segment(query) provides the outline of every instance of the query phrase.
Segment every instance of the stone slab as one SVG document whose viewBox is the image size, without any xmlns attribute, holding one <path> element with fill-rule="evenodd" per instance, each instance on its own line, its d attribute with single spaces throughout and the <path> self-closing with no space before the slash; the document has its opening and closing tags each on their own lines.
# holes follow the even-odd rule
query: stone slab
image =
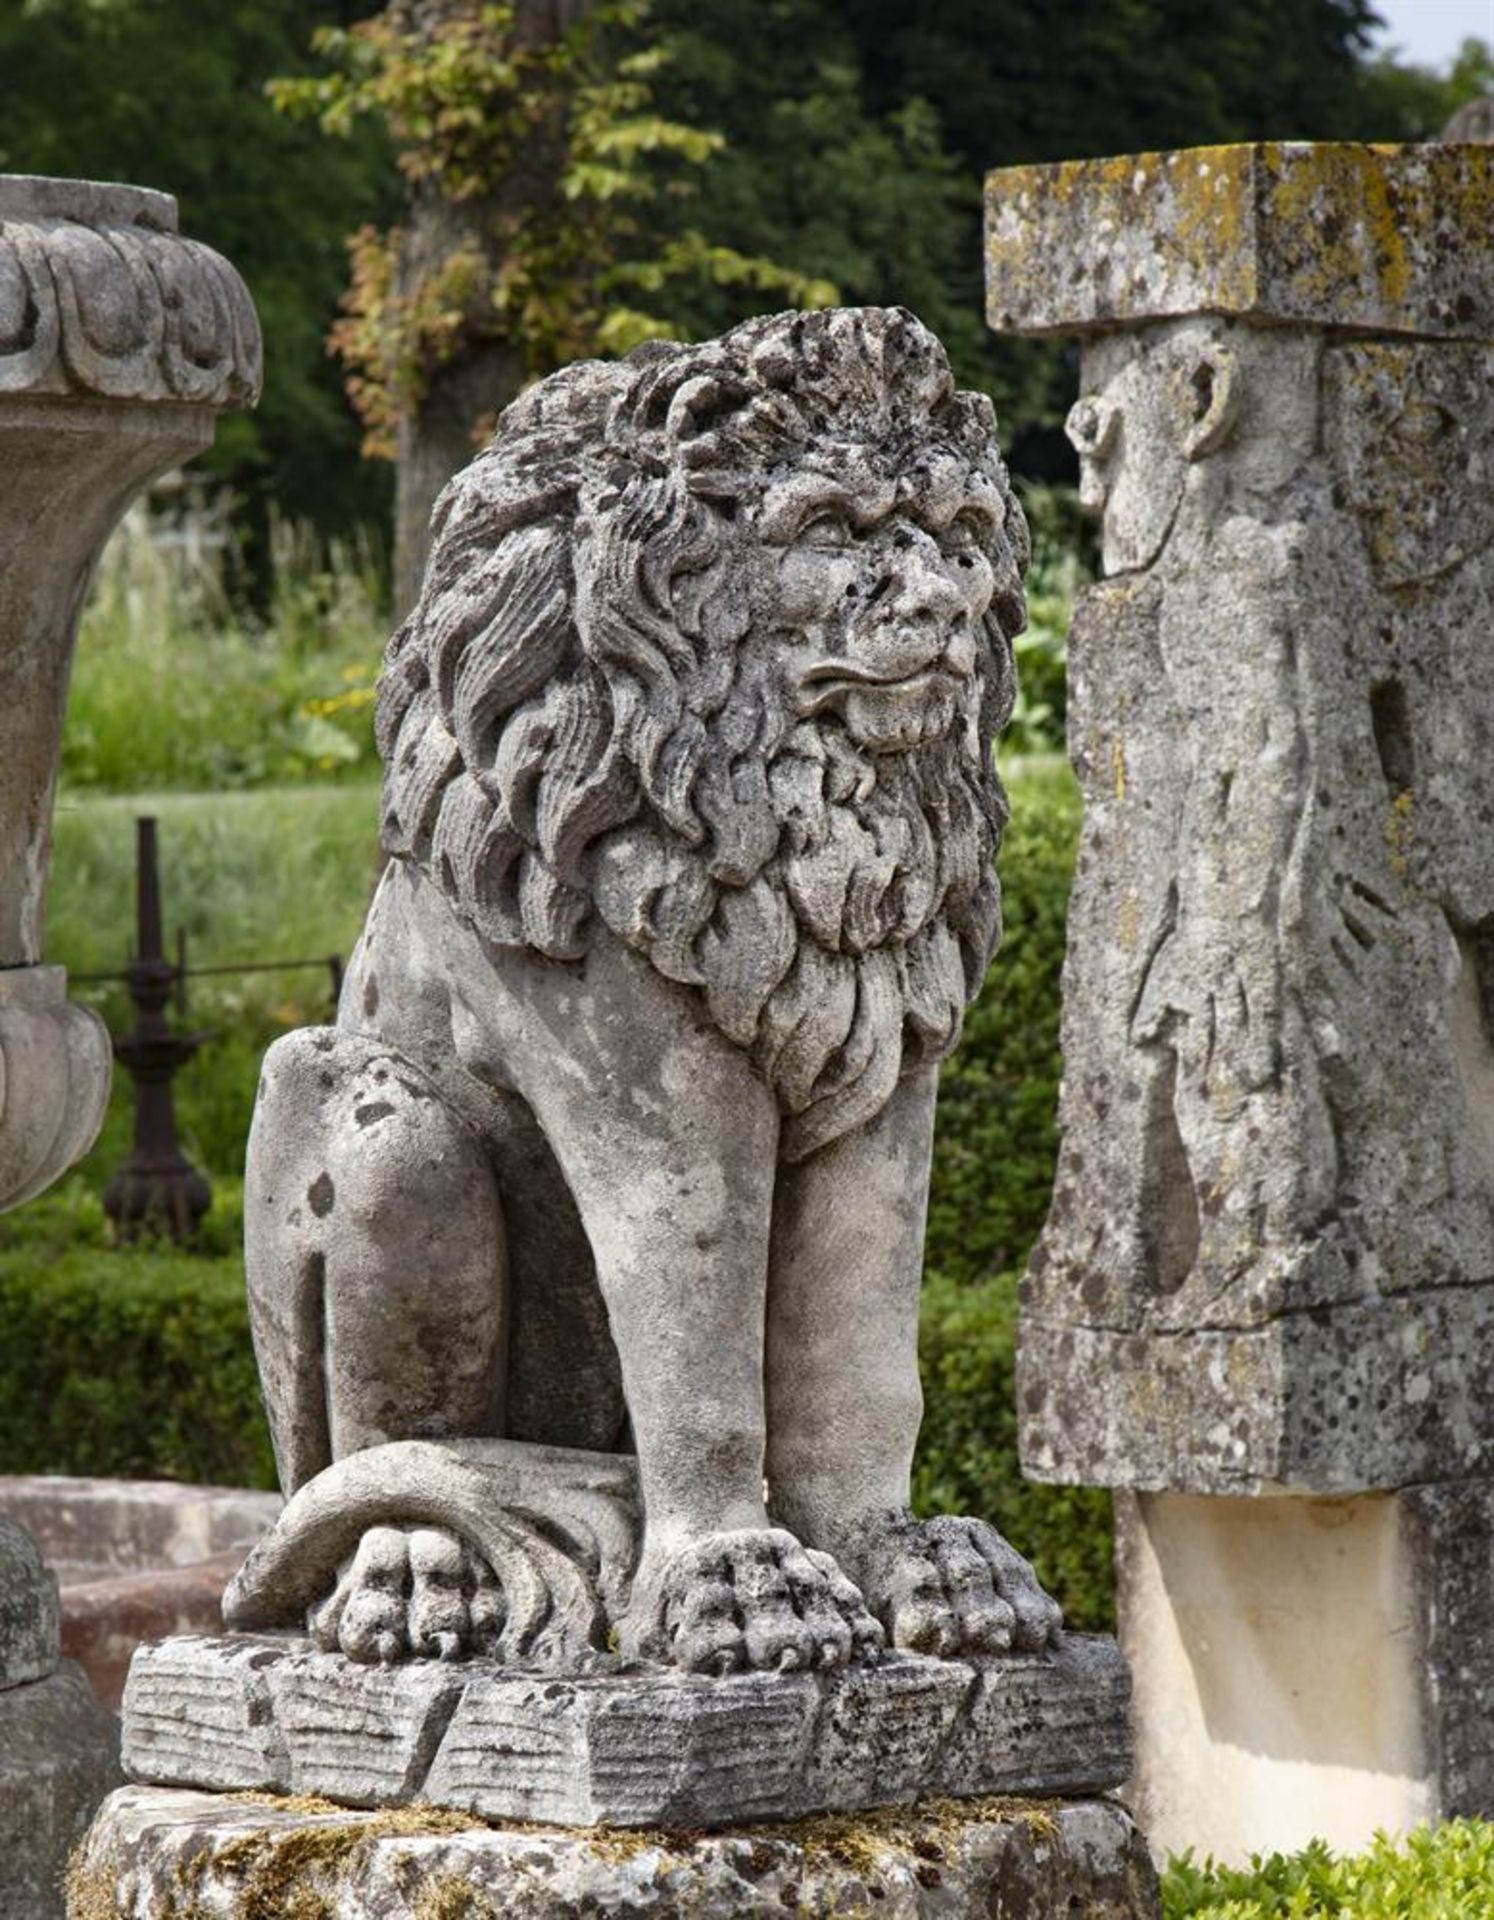
<svg viewBox="0 0 1494 1920">
<path fill-rule="evenodd" d="M 116 183 L 44 176 L 0 174 L 0 219 L 28 220 L 37 219 L 79 222 L 92 225 L 138 225 L 166 232 L 175 232 L 179 224 L 175 196 L 157 190 Z"/>
<path fill-rule="evenodd" d="M 132 1777 L 152 1784 L 307 1793 L 363 1808 L 422 1802 L 499 1819 L 537 1819 L 564 1825 L 707 1825 L 898 1803 L 932 1795 L 1095 1793 L 1119 1785 L 1130 1769 L 1129 1675 L 1112 1640 L 1068 1635 L 1054 1653 L 969 1663 L 900 1655 L 842 1674 L 699 1676 L 648 1668 L 563 1678 L 480 1662 L 367 1669 L 287 1634 L 174 1639 L 136 1654 L 124 1698 L 124 1764 Z"/>
<path fill-rule="evenodd" d="M 45 1679 L 0 1693 L 0 1913 L 8 1920 L 59 1920 L 64 1911 L 61 1884 L 68 1857 L 84 1835 L 102 1799 L 119 1784 L 117 1727 L 94 1699 L 84 1675 L 70 1662 Z"/>
<path fill-rule="evenodd" d="M 0 1475 L 0 1511 L 30 1534 L 60 1588 L 62 1655 L 81 1664 L 100 1702 L 117 1711 L 130 1660 L 139 1645 L 180 1633 L 213 1633 L 221 1629 L 223 1591 L 253 1544 L 270 1528 L 284 1504 L 280 1496 L 249 1489 L 91 1477 Z M 0 1685 L 6 1663 L 0 1652 Z"/>
<path fill-rule="evenodd" d="M 37 1681 L 52 1673 L 58 1664 L 60 1632 L 58 1585 L 54 1574 L 44 1567 L 36 1544 L 19 1525 L 0 1517 L 0 1691 Z"/>
<path fill-rule="evenodd" d="M 1022 1327 L 1020 1377 L 1025 1389 L 1021 1430 L 1023 1471 L 1038 1481 L 1238 1495 L 1285 1487 L 1335 1495 L 1482 1474 L 1494 1467 L 1494 1286 L 1493 1282 L 1312 1308 L 1261 1326 L 1167 1331 L 1086 1327 L 1030 1314 Z M 1081 1391 L 1093 1380 L 1105 1380 L 1104 1394 Z"/>
<path fill-rule="evenodd" d="M 997 330 L 1040 333 L 1097 329 L 1204 312 L 1434 337 L 1494 339 L 1494 154 L 1477 146 L 1265 142 L 1000 169 L 987 176 L 987 316 Z"/>
<path fill-rule="evenodd" d="M 474 1825 L 421 1808 L 383 1815 L 221 1799 L 200 1793 L 133 1785 L 113 1794 L 97 1820 L 73 1878 L 72 1920 L 159 1920 L 183 1907 L 232 1920 L 274 1912 L 335 1912 L 339 1920 L 497 1920 L 571 1920 L 582 1914 L 713 1917 L 796 1914 L 808 1919 L 873 1913 L 882 1920 L 983 1913 L 1019 1920 L 1083 1914 L 1086 1920 L 1156 1920 L 1157 1880 L 1144 1841 L 1124 1808 L 1113 1801 L 939 1804 L 905 1813 L 826 1818 L 715 1834 L 661 1831 L 625 1835 Z"/>
<path fill-rule="evenodd" d="M 285 1504 L 279 1495 L 251 1489 L 162 1481 L 55 1475 L 0 1475 L 0 1510 L 30 1533 L 63 1586 L 130 1573 L 187 1567 L 253 1545 L 271 1526 Z"/>
</svg>

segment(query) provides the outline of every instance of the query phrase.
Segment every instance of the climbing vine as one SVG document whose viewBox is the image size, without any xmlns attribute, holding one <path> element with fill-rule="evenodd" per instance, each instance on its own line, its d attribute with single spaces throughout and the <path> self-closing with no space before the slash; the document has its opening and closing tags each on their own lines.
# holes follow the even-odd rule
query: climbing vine
<svg viewBox="0 0 1494 1920">
<path fill-rule="evenodd" d="M 602 0 L 556 38 L 535 38 L 520 31 L 519 6 L 474 0 L 396 0 L 381 13 L 347 28 L 322 28 L 315 42 L 326 72 L 270 83 L 278 108 L 341 136 L 366 116 L 386 126 L 408 184 L 411 223 L 440 208 L 439 246 L 415 248 L 411 225 L 360 229 L 349 242 L 351 278 L 330 343 L 347 370 L 348 392 L 365 428 L 365 452 L 392 458 L 396 423 L 420 405 L 438 369 L 483 342 L 505 342 L 517 352 L 526 378 L 537 378 L 578 357 L 620 354 L 647 337 L 680 337 L 667 312 L 669 285 L 686 277 L 755 289 L 793 306 L 833 305 L 834 286 L 715 242 L 691 228 L 661 241 L 651 229 L 650 210 L 693 193 L 693 177 L 725 146 L 721 135 L 666 118 L 654 108 L 654 82 L 668 55 L 647 41 L 648 0 Z M 473 421 L 475 439 L 492 424 Z"/>
</svg>

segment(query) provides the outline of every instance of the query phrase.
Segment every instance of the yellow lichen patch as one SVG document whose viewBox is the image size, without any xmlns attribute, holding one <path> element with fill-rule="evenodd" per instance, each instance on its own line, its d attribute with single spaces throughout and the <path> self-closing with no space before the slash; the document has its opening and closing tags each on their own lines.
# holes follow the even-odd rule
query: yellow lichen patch
<svg viewBox="0 0 1494 1920">
<path fill-rule="evenodd" d="M 426 1883 L 417 1891 L 412 1908 L 412 1920 L 497 1920 L 497 1910 L 488 1899 L 459 1877 L 443 1875 Z"/>
<path fill-rule="evenodd" d="M 987 1796 L 975 1799 L 933 1799 L 908 1807 L 883 1808 L 853 1815 L 823 1814 L 784 1823 L 737 1830 L 736 1836 L 764 1846 L 789 1846 L 808 1870 L 849 1868 L 865 1879 L 930 1860 L 930 1848 L 954 1853 L 972 1828 L 1018 1822 L 1027 1826 L 1035 1839 L 1052 1840 L 1058 1831 L 1052 1803 L 1001 1796 Z"/>
<path fill-rule="evenodd" d="M 103 1865 L 89 1866 L 85 1856 L 86 1843 L 80 1843 L 71 1856 L 64 1877 L 64 1895 L 68 1920 L 117 1920 L 119 1910 L 116 1898 L 119 1870 L 117 1862 L 107 1860 Z"/>
<path fill-rule="evenodd" d="M 1127 788 L 1127 774 L 1124 742 L 1116 735 L 1111 742 L 1111 760 L 1113 785 L 1115 798 L 1122 801 L 1125 797 Z"/>
<path fill-rule="evenodd" d="M 1409 181 L 1397 163 L 1402 150 L 1345 144 L 1274 147 L 1266 151 L 1261 185 L 1263 224 L 1272 264 L 1295 287 L 1294 305 L 1323 319 L 1364 308 L 1399 308 L 1412 285 L 1411 238 L 1405 218 Z"/>
<path fill-rule="evenodd" d="M 1239 144 L 1195 149 L 1167 156 L 1169 249 L 1198 276 L 1213 276 L 1214 294 L 1208 304 L 1226 311 L 1249 311 L 1256 298 L 1253 182 L 1258 148 Z"/>
<path fill-rule="evenodd" d="M 1399 877 L 1405 877 L 1408 866 L 1408 856 L 1413 830 L 1414 801 L 1412 792 L 1408 788 L 1396 794 L 1389 803 L 1385 823 L 1385 837 L 1391 869 Z"/>
</svg>

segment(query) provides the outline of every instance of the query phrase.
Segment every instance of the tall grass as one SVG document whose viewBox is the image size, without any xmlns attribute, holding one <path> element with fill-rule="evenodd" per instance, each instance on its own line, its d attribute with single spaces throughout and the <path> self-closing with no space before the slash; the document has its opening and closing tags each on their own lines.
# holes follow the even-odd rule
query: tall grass
<svg viewBox="0 0 1494 1920">
<path fill-rule="evenodd" d="M 84 615 L 63 743 L 62 784 L 73 791 L 227 790 L 298 781 L 367 778 L 376 765 L 372 733 L 373 688 L 387 627 L 382 563 L 370 538 L 326 545 L 308 530 L 283 523 L 273 526 L 267 610 L 254 613 L 217 560 L 161 550 L 131 525 L 111 542 Z"/>
</svg>

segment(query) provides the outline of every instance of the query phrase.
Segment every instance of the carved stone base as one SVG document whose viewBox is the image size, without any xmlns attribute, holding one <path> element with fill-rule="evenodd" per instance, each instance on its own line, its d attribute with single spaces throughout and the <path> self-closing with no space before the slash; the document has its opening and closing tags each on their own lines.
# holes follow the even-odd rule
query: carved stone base
<svg viewBox="0 0 1494 1920">
<path fill-rule="evenodd" d="M 112 1795 L 97 1820 L 73 1877 L 73 1920 L 107 1913 L 125 1920 L 156 1920 L 190 1910 L 233 1920 L 269 1913 L 335 1912 L 341 1920 L 409 1920 L 442 1914 L 469 1920 L 567 1920 L 578 1914 L 715 1917 L 791 1913 L 808 1916 L 998 1913 L 1010 1920 L 1081 1914 L 1088 1920 L 1153 1920 L 1158 1911 L 1156 1879 L 1144 1841 L 1124 1808 L 1108 1800 L 1043 1804 L 983 1801 L 723 1833 L 573 1833 L 536 1827 L 488 1827 L 421 1808 L 377 1815 L 217 1798 L 203 1793 L 135 1786 Z"/>
<path fill-rule="evenodd" d="M 712 1825 L 902 1803 L 929 1796 L 1092 1794 L 1119 1785 L 1130 1771 L 1129 1676 L 1112 1640 L 1070 1635 L 1056 1653 L 961 1664 L 905 1655 L 836 1675 L 752 1673 L 716 1678 L 637 1667 L 564 1678 L 481 1662 L 366 1669 L 287 1634 L 171 1639 L 136 1654 L 124 1698 L 124 1759 L 129 1775 L 156 1784 L 311 1794 L 359 1807 L 399 1806 L 415 1801 L 501 1820 L 534 1819 L 570 1826 Z"/>
</svg>

